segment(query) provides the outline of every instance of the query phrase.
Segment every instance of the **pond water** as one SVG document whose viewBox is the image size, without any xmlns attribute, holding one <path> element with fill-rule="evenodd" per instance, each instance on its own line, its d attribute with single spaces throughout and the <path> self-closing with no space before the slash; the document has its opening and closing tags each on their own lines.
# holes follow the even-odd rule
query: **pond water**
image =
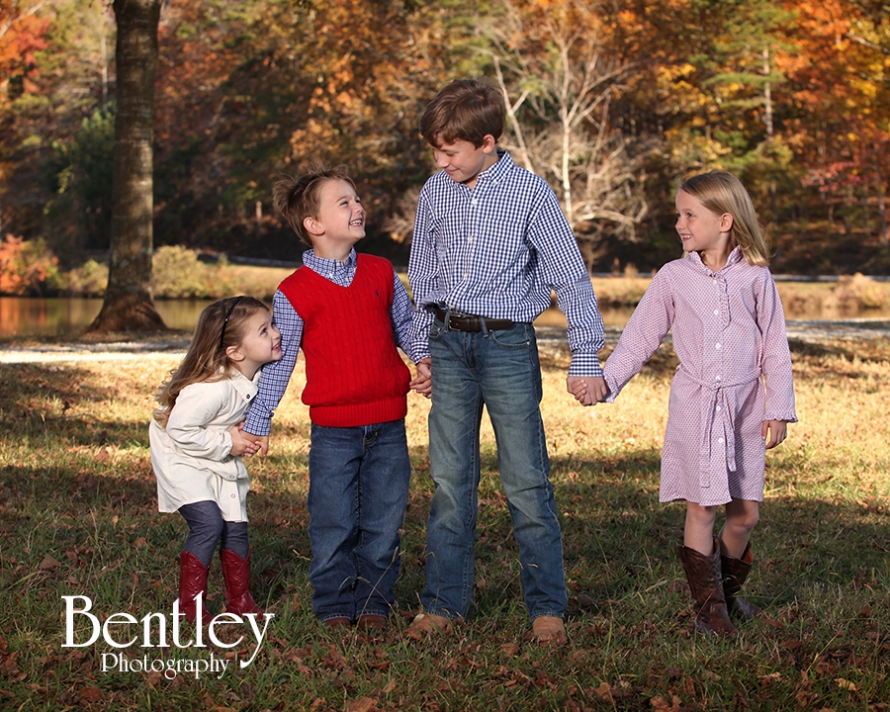
<svg viewBox="0 0 890 712">
<path fill-rule="evenodd" d="M 0 337 L 23 336 L 72 335 L 86 328 L 97 317 L 102 305 L 102 299 L 70 298 L 42 298 L 0 297 Z M 212 300 L 184 300 L 158 300 L 155 305 L 167 326 L 173 329 L 192 330 L 202 309 Z"/>
<path fill-rule="evenodd" d="M 87 327 L 99 313 L 103 301 L 99 299 L 71 298 L 42 298 L 0 297 L 0 337 L 21 336 L 54 336 L 73 335 Z M 213 300 L 158 300 L 155 305 L 167 326 L 173 329 L 189 331 L 193 329 L 200 312 Z M 834 319 L 852 316 L 883 318 L 890 318 L 890 309 L 879 313 L 849 314 L 827 313 L 796 313 L 786 315 L 790 319 Z M 623 327 L 632 313 L 632 308 L 604 308 L 602 313 L 606 326 Z M 543 313 L 535 323 L 539 326 L 566 326 L 565 316 L 554 306 Z"/>
<path fill-rule="evenodd" d="M 19 336 L 35 336 L 72 335 L 85 328 L 97 317 L 102 305 L 102 300 L 81 298 L 40 298 L 0 297 L 0 337 Z M 181 330 L 193 330 L 200 313 L 213 300 L 159 300 L 154 304 L 169 328 Z M 603 315 L 607 326 L 624 326 L 633 309 L 627 308 L 605 310 Z M 565 317 L 558 309 L 553 308 L 543 313 L 536 323 L 541 326 L 565 326 Z"/>
</svg>

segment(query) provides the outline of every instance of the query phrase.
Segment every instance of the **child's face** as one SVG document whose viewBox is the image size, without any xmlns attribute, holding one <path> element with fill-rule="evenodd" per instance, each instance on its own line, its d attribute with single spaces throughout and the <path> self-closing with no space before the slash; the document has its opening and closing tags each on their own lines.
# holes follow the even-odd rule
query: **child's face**
<svg viewBox="0 0 890 712">
<path fill-rule="evenodd" d="M 708 209 L 696 198 L 682 190 L 679 190 L 676 199 L 677 220 L 676 229 L 682 242 L 684 251 L 688 253 L 694 251 L 700 252 L 704 262 L 705 254 L 726 252 L 730 242 L 730 232 L 733 220 L 729 212 L 720 215 Z"/>
<path fill-rule="evenodd" d="M 347 242 L 351 245 L 356 243 L 365 236 L 365 210 L 353 187 L 346 181 L 338 179 L 325 180 L 319 187 L 318 200 L 318 214 L 313 218 L 306 218 L 304 224 L 312 236 L 314 245 L 317 239 L 323 239 L 327 244 Z"/>
<path fill-rule="evenodd" d="M 282 356 L 280 345 L 281 337 L 278 328 L 272 324 L 271 314 L 266 309 L 259 309 L 249 317 L 244 327 L 244 334 L 238 347 L 230 347 L 230 356 L 239 370 L 248 378 L 252 378 L 260 367 L 267 363 L 280 360 Z"/>
<path fill-rule="evenodd" d="M 451 144 L 441 143 L 434 147 L 434 156 L 438 167 L 451 177 L 454 181 L 466 184 L 470 189 L 474 187 L 478 174 L 497 162 L 496 144 L 494 138 L 490 135 L 486 135 L 481 146 L 477 147 L 471 142 L 460 139 Z"/>
</svg>

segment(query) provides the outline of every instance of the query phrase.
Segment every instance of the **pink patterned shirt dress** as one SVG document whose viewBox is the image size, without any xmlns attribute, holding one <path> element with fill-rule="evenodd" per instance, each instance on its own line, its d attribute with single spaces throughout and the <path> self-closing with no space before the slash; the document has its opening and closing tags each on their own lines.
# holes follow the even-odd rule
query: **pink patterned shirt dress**
<svg viewBox="0 0 890 712">
<path fill-rule="evenodd" d="M 748 265 L 739 248 L 735 248 L 724 267 L 715 273 L 703 264 L 697 252 L 669 263 L 657 273 L 627 325 L 603 372 L 611 393 L 606 400 L 610 403 L 650 358 L 670 330 L 680 363 L 672 384 L 662 460 L 660 502 L 686 500 L 705 506 L 725 504 L 733 498 L 763 501 L 765 458 L 762 422 L 768 420 L 796 421 L 791 361 L 780 297 L 768 268 Z"/>
</svg>

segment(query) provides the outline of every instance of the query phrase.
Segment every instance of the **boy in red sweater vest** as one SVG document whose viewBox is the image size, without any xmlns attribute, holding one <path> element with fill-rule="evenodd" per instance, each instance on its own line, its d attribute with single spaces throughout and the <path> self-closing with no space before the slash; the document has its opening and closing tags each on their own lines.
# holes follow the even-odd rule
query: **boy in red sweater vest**
<svg viewBox="0 0 890 712">
<path fill-rule="evenodd" d="M 400 570 L 400 528 L 407 503 L 410 468 L 404 421 L 410 387 L 427 396 L 432 388 L 428 376 L 413 380 L 396 347 L 405 347 L 414 309 L 403 285 L 388 260 L 370 255 L 357 255 L 353 247 L 365 234 L 365 211 L 343 166 L 332 169 L 318 168 L 296 179 L 288 177 L 277 182 L 273 190 L 274 203 L 300 238 L 312 248 L 302 255 L 303 266 L 283 281 L 273 299 L 274 320 L 281 333 L 282 359 L 261 374 L 256 398 L 247 415 L 244 431 L 256 437 L 266 455 L 272 416 L 286 389 L 301 347 L 306 361 L 306 385 L 301 396 L 312 421 L 309 463 L 310 571 L 315 616 L 328 628 L 384 629 L 394 602 L 393 587 Z"/>
</svg>

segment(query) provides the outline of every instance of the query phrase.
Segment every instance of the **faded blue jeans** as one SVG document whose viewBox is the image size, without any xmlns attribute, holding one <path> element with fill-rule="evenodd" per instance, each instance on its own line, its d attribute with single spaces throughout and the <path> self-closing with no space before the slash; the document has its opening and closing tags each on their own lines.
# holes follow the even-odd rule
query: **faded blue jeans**
<svg viewBox="0 0 890 712">
<path fill-rule="evenodd" d="M 400 530 L 407 505 L 410 465 L 403 419 L 380 424 L 352 427 L 328 427 L 312 424 L 309 463 L 310 484 L 308 498 L 310 547 L 312 554 L 309 575 L 313 590 L 313 608 L 316 616 L 321 622 L 338 616 L 354 620 L 365 614 L 388 616 L 394 602 L 393 586 L 400 572 Z"/>
<path fill-rule="evenodd" d="M 517 324 L 508 330 L 473 332 L 451 331 L 437 318 L 431 329 L 429 343 L 432 365 L 432 404 L 429 417 L 430 469 L 435 488 L 428 520 L 426 583 L 421 599 L 425 612 L 451 618 L 466 617 L 472 598 L 480 461 L 479 434 L 483 405 L 487 408 L 496 437 L 500 475 L 519 548 L 520 577 L 530 620 L 543 616 L 563 617 L 567 604 L 561 533 L 549 473 L 550 467 L 540 409 L 542 382 L 534 329 L 530 324 Z"/>
</svg>

